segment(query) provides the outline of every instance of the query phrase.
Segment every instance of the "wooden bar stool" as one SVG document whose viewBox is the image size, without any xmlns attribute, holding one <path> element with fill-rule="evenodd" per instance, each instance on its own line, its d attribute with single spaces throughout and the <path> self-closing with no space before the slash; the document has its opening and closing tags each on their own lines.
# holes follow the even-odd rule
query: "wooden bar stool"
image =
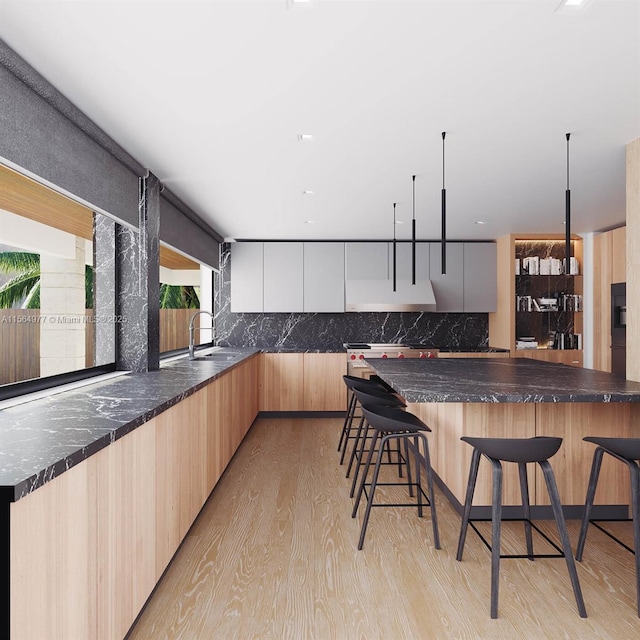
<svg viewBox="0 0 640 640">
<path fill-rule="evenodd" d="M 580 586 L 553 471 L 548 461 L 560 448 L 563 439 L 551 437 L 538 437 L 522 439 L 510 438 L 488 438 L 462 437 L 461 440 L 468 443 L 474 448 L 472 457 L 456 558 L 460 562 L 462 558 L 469 523 L 491 552 L 491 618 L 498 618 L 499 567 L 501 558 L 527 558 L 532 561 L 537 557 L 564 557 L 571 581 L 580 617 L 587 617 Z M 527 555 L 500 555 L 500 544 L 502 509 L 502 461 L 518 463 L 521 492 L 523 504 L 524 518 L 516 519 L 524 522 L 527 551 Z M 528 483 L 526 472 L 526 463 L 538 463 L 543 472 L 562 548 L 549 539 L 531 520 L 530 515 Z M 492 464 L 492 536 L 490 546 L 474 525 L 470 515 L 481 454 Z M 559 553 L 555 554 L 533 554 L 532 528 L 545 538 Z"/>
<path fill-rule="evenodd" d="M 640 438 L 586 437 L 582 439 L 597 445 L 593 458 L 586 498 L 583 518 L 576 553 L 576 559 L 581 562 L 584 550 L 589 522 L 593 524 L 616 542 L 635 555 L 637 607 L 638 616 L 640 616 L 640 467 L 638 463 L 640 459 Z M 591 520 L 591 514 L 603 457 L 605 453 L 622 462 L 627 466 L 630 475 L 631 493 L 631 506 L 632 518 L 624 521 L 633 521 L 634 549 L 629 547 L 616 537 L 599 525 L 597 521 Z"/>
<path fill-rule="evenodd" d="M 432 430 L 416 416 L 397 407 L 363 404 L 362 411 L 369 426 L 374 432 L 351 516 L 355 519 L 362 495 L 366 493 L 366 486 L 369 486 L 365 513 L 358 545 L 358 550 L 362 549 L 372 507 L 417 507 L 419 517 L 423 517 L 423 507 L 430 507 L 435 548 L 440 549 L 440 543 L 433 486 L 433 474 L 430 462 L 428 443 L 425 433 Z M 385 447 L 392 440 L 403 441 L 407 468 L 407 482 L 379 483 L 378 479 Z M 394 486 L 403 484 L 409 488 L 409 496 L 413 497 L 413 487 L 416 487 L 416 503 L 374 503 L 376 486 Z M 367 484 L 367 478 L 378 440 L 377 457 L 371 482 Z M 415 457 L 415 482 L 412 479 L 409 450 L 410 443 Z M 421 476 L 421 459 L 424 464 L 427 483 L 427 493 L 423 492 Z M 424 459 L 420 456 L 419 441 L 423 444 Z"/>
<path fill-rule="evenodd" d="M 341 452 L 340 464 L 343 464 L 347 448 L 348 441 L 356 437 L 351 435 L 357 402 L 353 389 L 354 386 L 358 385 L 362 388 L 369 388 L 381 391 L 388 391 L 382 384 L 372 380 L 348 375 L 343 375 L 343 379 L 347 387 L 348 393 L 347 411 L 342 429 L 337 452 Z"/>
</svg>

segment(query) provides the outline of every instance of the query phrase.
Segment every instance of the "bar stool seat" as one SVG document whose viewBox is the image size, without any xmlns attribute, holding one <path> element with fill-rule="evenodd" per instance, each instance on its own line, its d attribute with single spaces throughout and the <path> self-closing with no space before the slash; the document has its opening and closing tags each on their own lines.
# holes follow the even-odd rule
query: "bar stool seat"
<svg viewBox="0 0 640 640">
<path fill-rule="evenodd" d="M 368 497 L 357 550 L 362 550 L 372 507 L 382 506 L 393 507 L 417 507 L 419 517 L 423 516 L 423 507 L 430 507 L 435 548 L 440 549 L 440 543 L 433 486 L 433 474 L 430 462 L 428 443 L 425 433 L 432 430 L 416 416 L 399 408 L 366 403 L 361 406 L 367 423 L 374 432 L 351 516 L 355 519 L 363 493 Z M 407 472 L 407 482 L 393 482 L 380 483 L 378 480 L 386 443 L 394 439 L 404 443 Z M 374 499 L 377 486 L 404 485 L 408 487 L 410 497 L 413 497 L 413 488 L 416 487 L 416 503 L 375 503 Z M 377 457 L 371 482 L 367 484 L 367 478 L 376 448 L 376 443 L 380 438 L 380 444 L 377 450 Z M 415 462 L 415 481 L 412 480 L 409 449 L 410 440 L 412 446 Z M 425 466 L 427 485 L 427 493 L 423 492 L 421 476 L 421 463 Z M 423 444 L 423 459 L 420 455 L 419 441 Z M 366 486 L 370 486 L 367 496 Z"/>
<path fill-rule="evenodd" d="M 593 458 L 586 498 L 584 512 L 575 556 L 578 561 L 582 561 L 589 523 L 593 524 L 619 544 L 635 555 L 637 612 L 640 618 L 640 464 L 640 438 L 586 437 L 582 439 L 597 445 Z M 630 474 L 631 494 L 631 509 L 632 517 L 622 521 L 633 521 L 634 546 L 633 550 L 591 518 L 591 514 L 603 457 L 605 453 L 626 464 Z"/>
<path fill-rule="evenodd" d="M 382 406 L 398 408 L 406 408 L 406 403 L 396 394 L 378 390 L 371 387 L 364 387 L 360 385 L 353 385 L 352 390 L 357 401 L 362 406 Z M 355 461 L 356 464 L 349 497 L 353 497 L 356 489 L 359 470 L 364 462 L 366 444 L 369 437 L 369 424 L 363 412 L 357 431 L 346 474 L 348 479 Z M 398 474 L 402 477 L 402 466 L 404 462 L 398 446 L 397 455 Z M 386 442 L 388 457 L 388 464 L 393 464 L 391 457 L 390 444 Z"/>
<path fill-rule="evenodd" d="M 343 464 L 347 448 L 348 441 L 356 437 L 351 435 L 355 413 L 357 401 L 353 392 L 353 387 L 358 385 L 362 388 L 369 388 L 387 392 L 387 388 L 382 384 L 376 381 L 370 379 L 347 375 L 342 376 L 348 391 L 347 411 L 343 425 L 338 446 L 338 452 L 341 452 L 340 464 Z"/>
<path fill-rule="evenodd" d="M 462 560 L 467 531 L 469 524 L 476 531 L 491 552 L 491 618 L 498 618 L 499 565 L 501 558 L 527 558 L 532 561 L 537 557 L 564 557 L 571 581 L 580 617 L 587 617 L 580 586 L 553 471 L 547 459 L 556 454 L 562 443 L 562 438 L 546 437 L 538 437 L 521 439 L 513 438 L 492 438 L 462 437 L 461 440 L 471 445 L 473 450 L 457 552 L 456 560 Z M 520 485 L 522 498 L 524 517 L 517 520 L 524 521 L 527 555 L 500 555 L 500 544 L 502 509 L 502 462 L 518 463 Z M 531 521 L 530 512 L 528 482 L 526 471 L 526 463 L 538 463 L 543 472 L 562 548 L 559 547 Z M 492 466 L 492 536 L 490 546 L 474 525 L 470 515 L 481 455 L 489 460 Z M 545 554 L 533 554 L 532 528 L 541 534 L 559 553 L 555 555 Z"/>
</svg>

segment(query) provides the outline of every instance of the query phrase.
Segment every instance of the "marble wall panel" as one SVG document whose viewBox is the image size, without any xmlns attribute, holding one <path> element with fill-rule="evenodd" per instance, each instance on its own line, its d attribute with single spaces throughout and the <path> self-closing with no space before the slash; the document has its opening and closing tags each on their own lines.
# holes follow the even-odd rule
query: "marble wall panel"
<svg viewBox="0 0 640 640">
<path fill-rule="evenodd" d="M 116 358 L 116 259 L 116 225 L 115 221 L 99 213 L 94 213 L 93 228 L 94 293 L 95 325 L 94 365 L 98 366 L 115 362 Z"/>
<path fill-rule="evenodd" d="M 118 314 L 121 320 L 117 326 L 118 342 L 117 369 L 141 372 L 159 369 L 159 214 L 160 186 L 156 177 L 151 174 L 147 178 L 141 178 L 139 230 L 133 230 L 118 225 L 116 237 L 116 255 L 118 278 Z"/>
</svg>

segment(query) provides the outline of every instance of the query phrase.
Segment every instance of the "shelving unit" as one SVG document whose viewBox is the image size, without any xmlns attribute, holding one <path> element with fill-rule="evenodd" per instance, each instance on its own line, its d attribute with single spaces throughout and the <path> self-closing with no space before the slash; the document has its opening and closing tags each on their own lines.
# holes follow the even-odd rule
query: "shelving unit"
<svg viewBox="0 0 640 640">
<path fill-rule="evenodd" d="M 545 275 L 523 273 L 523 260 L 528 257 L 553 258 L 563 263 L 565 249 L 563 235 L 511 234 L 498 239 L 498 300 L 497 311 L 489 315 L 489 341 L 492 346 L 510 349 L 512 357 L 525 357 L 582 366 L 582 346 L 581 341 L 583 330 L 582 310 L 583 294 L 582 259 L 582 240 L 578 237 L 572 237 L 572 256 L 577 258 L 579 273 L 572 275 L 559 274 Z M 528 342 L 534 342 L 537 348 L 517 348 Z M 520 274 L 516 274 L 516 259 L 520 261 Z"/>
</svg>

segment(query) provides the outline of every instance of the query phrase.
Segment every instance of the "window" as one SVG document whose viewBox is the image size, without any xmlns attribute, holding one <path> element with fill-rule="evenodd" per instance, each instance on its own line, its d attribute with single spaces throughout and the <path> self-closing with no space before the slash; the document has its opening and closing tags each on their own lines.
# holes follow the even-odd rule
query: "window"
<svg viewBox="0 0 640 640">
<path fill-rule="evenodd" d="M 160 254 L 160 352 L 164 353 L 186 348 L 189 344 L 189 324 L 193 314 L 200 310 L 212 311 L 212 270 L 199 264 L 165 245 L 161 245 Z M 200 314 L 195 320 L 194 326 L 198 328 L 194 333 L 195 344 L 207 343 L 212 341 L 211 329 L 205 331 L 205 327 L 211 327 L 211 319 Z"/>
<path fill-rule="evenodd" d="M 3 187 L 0 191 L 0 385 L 9 385 L 27 380 L 52 377 L 94 367 L 97 359 L 97 323 L 103 323 L 98 333 L 113 332 L 115 318 L 96 317 L 94 310 L 95 284 L 93 234 L 94 218 L 103 216 L 5 167 L 0 167 L 0 179 Z M 100 365 L 114 363 L 116 354 L 111 349 L 100 349 Z M 114 291 L 105 292 L 101 290 L 99 294 L 114 296 Z"/>
</svg>

